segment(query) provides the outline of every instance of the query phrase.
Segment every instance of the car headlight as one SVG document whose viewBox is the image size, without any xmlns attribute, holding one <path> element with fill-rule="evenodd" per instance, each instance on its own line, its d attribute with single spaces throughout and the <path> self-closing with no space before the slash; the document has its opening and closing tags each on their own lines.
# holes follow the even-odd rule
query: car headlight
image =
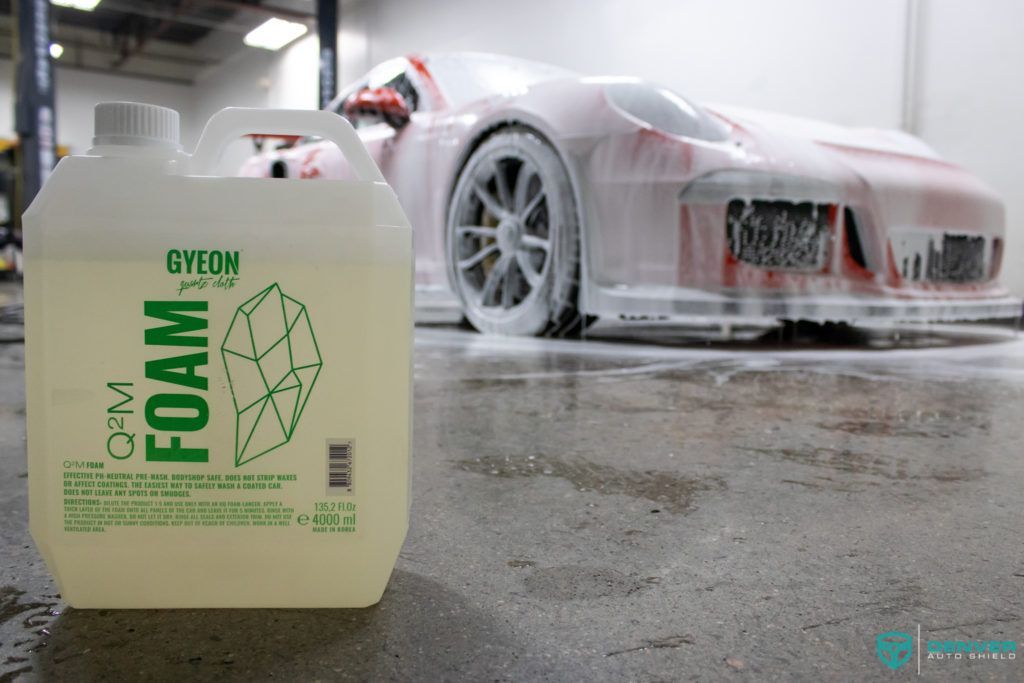
<svg viewBox="0 0 1024 683">
<path fill-rule="evenodd" d="M 623 113 L 643 124 L 672 135 L 708 141 L 721 141 L 727 139 L 728 133 L 726 126 L 715 120 L 697 105 L 691 103 L 673 91 L 641 82 L 621 82 L 606 84 L 605 89 L 607 100 Z"/>
</svg>

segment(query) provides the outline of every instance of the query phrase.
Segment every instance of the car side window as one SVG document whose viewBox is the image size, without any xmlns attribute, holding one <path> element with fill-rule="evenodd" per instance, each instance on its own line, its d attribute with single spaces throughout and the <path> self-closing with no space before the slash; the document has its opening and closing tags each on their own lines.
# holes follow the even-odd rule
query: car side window
<svg viewBox="0 0 1024 683">
<path fill-rule="evenodd" d="M 419 94 L 406 72 L 402 72 L 383 85 L 383 87 L 389 87 L 397 91 L 404 99 L 411 113 L 418 110 L 419 102 Z"/>
</svg>

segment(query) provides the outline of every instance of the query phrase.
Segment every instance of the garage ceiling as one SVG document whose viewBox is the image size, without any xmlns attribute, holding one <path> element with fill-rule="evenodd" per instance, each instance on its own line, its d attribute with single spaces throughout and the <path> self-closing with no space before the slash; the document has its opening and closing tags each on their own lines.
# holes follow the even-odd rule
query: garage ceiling
<svg viewBox="0 0 1024 683">
<path fill-rule="evenodd" d="M 149 79 L 191 84 L 200 72 L 243 50 L 256 50 L 243 45 L 242 37 L 272 16 L 305 23 L 315 32 L 315 0 L 140 0 L 102 0 L 94 11 L 88 12 L 51 5 L 51 38 L 65 48 L 58 64 L 62 67 L 141 77 Z M 0 0 L 0 56 L 9 58 L 12 52 L 14 24 L 11 0 Z"/>
</svg>

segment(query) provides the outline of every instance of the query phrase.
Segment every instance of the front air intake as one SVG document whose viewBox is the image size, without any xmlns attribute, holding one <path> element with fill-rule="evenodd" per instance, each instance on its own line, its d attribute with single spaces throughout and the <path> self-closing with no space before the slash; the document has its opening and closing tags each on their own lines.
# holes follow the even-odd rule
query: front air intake
<svg viewBox="0 0 1024 683">
<path fill-rule="evenodd" d="M 763 268 L 806 271 L 820 271 L 826 264 L 829 251 L 829 213 L 832 205 L 807 201 L 803 202 L 734 199 L 728 203 L 726 222 L 726 236 L 730 251 L 737 260 Z"/>
<path fill-rule="evenodd" d="M 909 231 L 893 237 L 891 242 L 898 272 L 903 280 L 910 281 L 959 284 L 984 281 L 990 275 L 986 258 L 988 246 L 986 236 L 964 233 Z"/>
</svg>

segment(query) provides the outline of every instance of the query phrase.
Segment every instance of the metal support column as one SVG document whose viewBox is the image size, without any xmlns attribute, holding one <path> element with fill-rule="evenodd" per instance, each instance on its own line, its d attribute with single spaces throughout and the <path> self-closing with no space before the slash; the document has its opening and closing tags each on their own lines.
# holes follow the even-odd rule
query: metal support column
<svg viewBox="0 0 1024 683">
<path fill-rule="evenodd" d="M 338 12 L 338 0 L 317 0 L 317 19 L 319 42 L 319 105 L 321 109 L 327 106 L 334 97 L 337 90 L 337 60 Z"/>
<path fill-rule="evenodd" d="M 18 199 L 15 213 L 20 222 L 20 215 L 29 205 L 50 173 L 55 163 L 55 114 L 53 69 L 49 52 L 50 40 L 50 0 L 17 0 L 14 4 L 17 15 L 16 46 L 14 52 L 16 60 L 15 127 L 19 138 L 18 173 Z"/>
</svg>

